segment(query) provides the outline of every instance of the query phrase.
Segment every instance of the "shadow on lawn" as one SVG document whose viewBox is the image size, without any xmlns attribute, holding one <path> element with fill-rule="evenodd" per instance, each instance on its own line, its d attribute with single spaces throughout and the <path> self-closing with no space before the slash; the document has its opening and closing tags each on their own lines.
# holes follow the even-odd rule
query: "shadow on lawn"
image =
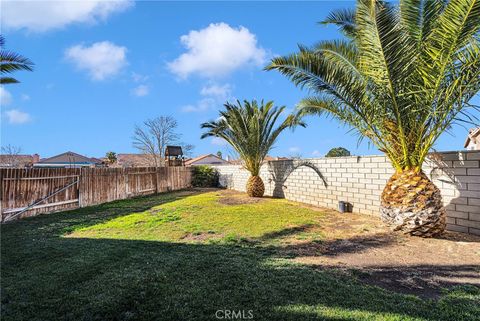
<svg viewBox="0 0 480 321">
<path fill-rule="evenodd" d="M 349 253 L 360 253 L 369 249 L 387 247 L 390 245 L 395 243 L 397 238 L 393 233 L 378 233 L 373 235 L 361 235 L 345 239 L 339 239 L 324 241 L 318 241 L 303 243 L 291 244 L 281 247 L 281 251 L 288 257 L 305 256 L 314 256 L 319 255 L 333 257 Z M 277 234 L 282 234 L 281 232 L 277 232 Z"/>
<path fill-rule="evenodd" d="M 362 317 L 380 319 L 393 314 L 403 319 L 407 317 L 418 317 L 430 320 L 473 320 L 479 309 L 464 303 L 472 298 L 445 298 L 440 302 L 424 301 L 412 296 L 406 296 L 385 291 L 379 288 L 366 286 L 353 277 L 330 270 L 322 270 L 278 262 L 271 250 L 230 246 L 181 244 L 143 241 L 92 239 L 57 239 L 53 241 L 39 244 L 28 253 L 19 249 L 13 258 L 10 251 L 4 254 L 2 292 L 2 320 L 215 320 L 215 311 L 220 310 L 252 310 L 256 320 L 354 320 Z M 455 272 L 461 273 L 470 271 L 471 266 L 456 266 Z M 480 295 L 480 291 L 471 290 L 475 295 Z M 449 309 L 440 309 L 445 304 L 449 305 Z M 49 263 L 40 266 L 40 261 Z"/>
<path fill-rule="evenodd" d="M 266 241 L 279 239 L 293 235 L 310 230 L 312 228 L 316 226 L 313 224 L 303 224 L 303 225 L 282 229 L 282 230 L 264 234 L 264 235 L 256 239 L 256 240 L 261 241 Z"/>
<path fill-rule="evenodd" d="M 480 282 L 479 278 L 480 268 L 478 265 L 464 265 L 460 266 L 454 265 L 420 265 L 398 266 L 378 266 L 378 265 L 355 271 L 358 279 L 369 284 L 379 286 L 385 289 L 401 293 L 412 294 L 424 298 L 438 298 L 441 294 L 443 289 L 467 285 L 480 287 Z M 328 269 L 328 266 L 322 267 Z"/>
<path fill-rule="evenodd" d="M 355 277 L 332 269 L 318 269 L 286 262 L 278 254 L 278 248 L 270 247 L 168 243 L 152 241 L 60 238 L 63 231 L 85 224 L 91 225 L 134 211 L 140 211 L 174 199 L 153 197 L 152 203 L 143 201 L 141 206 L 133 200 L 124 204 L 105 204 L 93 210 L 85 209 L 30 219 L 2 227 L 2 320 L 217 320 L 215 314 L 217 310 L 253 311 L 253 320 L 334 320 L 383 319 L 395 315 L 399 321 L 408 318 L 423 318 L 427 320 L 474 320 L 478 315 L 479 289 L 467 288 L 457 294 L 443 297 L 440 301 L 424 301 L 416 297 L 393 293 L 377 287 L 366 286 Z M 455 269 L 449 272 L 463 274 L 472 272 L 472 266 L 435 266 L 434 269 Z M 277 233 L 269 237 L 281 237 L 285 234 Z M 290 229 L 286 234 L 296 233 Z"/>
</svg>

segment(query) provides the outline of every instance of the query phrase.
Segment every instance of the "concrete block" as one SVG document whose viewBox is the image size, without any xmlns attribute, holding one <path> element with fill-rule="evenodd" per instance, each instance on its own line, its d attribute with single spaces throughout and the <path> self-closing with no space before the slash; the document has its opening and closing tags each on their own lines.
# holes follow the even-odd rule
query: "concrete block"
<svg viewBox="0 0 480 321">
<path fill-rule="evenodd" d="M 475 221 L 463 219 L 457 218 L 459 219 L 456 219 L 457 224 L 461 226 L 470 227 L 480 229 L 480 221 Z"/>
<path fill-rule="evenodd" d="M 468 231 L 469 234 L 471 234 L 480 236 L 480 229 L 473 228 L 469 228 Z"/>
<path fill-rule="evenodd" d="M 479 184 L 480 182 L 480 177 L 476 176 L 464 176 L 460 175 L 455 177 L 457 182 L 464 183 L 474 183 Z"/>
<path fill-rule="evenodd" d="M 480 183 L 468 183 L 467 188 L 467 190 L 474 191 L 480 191 Z"/>
<path fill-rule="evenodd" d="M 447 224 L 446 229 L 450 231 L 466 233 L 468 233 L 468 227 L 462 226 L 451 224 Z"/>
<path fill-rule="evenodd" d="M 468 212 L 473 213 L 480 213 L 480 206 L 463 205 L 459 204 L 454 206 L 456 206 L 456 211 Z"/>
<path fill-rule="evenodd" d="M 469 216 L 469 220 L 474 221 L 480 221 L 480 212 L 476 213 L 470 213 Z"/>
<path fill-rule="evenodd" d="M 466 159 L 469 160 L 480 160 L 480 152 L 476 151 L 477 152 L 468 152 L 466 156 Z"/>
<path fill-rule="evenodd" d="M 479 168 L 479 161 L 469 160 L 471 161 L 454 161 L 453 163 L 453 167 L 456 168 Z"/>
<path fill-rule="evenodd" d="M 468 200 L 468 205 L 480 206 L 480 199 L 478 198 L 467 198 Z"/>
<path fill-rule="evenodd" d="M 447 211 L 447 217 L 457 218 L 468 219 L 469 217 L 469 213 L 465 212 L 461 212 L 452 210 L 453 211 Z"/>
<path fill-rule="evenodd" d="M 472 176 L 480 176 L 480 168 L 467 168 L 467 175 Z"/>
</svg>

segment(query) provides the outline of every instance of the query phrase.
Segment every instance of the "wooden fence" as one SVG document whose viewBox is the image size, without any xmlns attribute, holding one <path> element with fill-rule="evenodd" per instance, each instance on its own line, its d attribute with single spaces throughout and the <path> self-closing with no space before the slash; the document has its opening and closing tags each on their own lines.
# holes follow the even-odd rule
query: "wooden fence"
<svg viewBox="0 0 480 321">
<path fill-rule="evenodd" d="M 98 204 L 132 197 L 182 189 L 191 186 L 191 169 L 187 167 L 165 167 L 161 168 L 148 167 L 144 168 L 94 168 L 70 169 L 62 168 L 54 169 L 50 168 L 26 169 L 0 169 L 0 209 L 2 222 L 23 217 L 55 212 Z"/>
</svg>

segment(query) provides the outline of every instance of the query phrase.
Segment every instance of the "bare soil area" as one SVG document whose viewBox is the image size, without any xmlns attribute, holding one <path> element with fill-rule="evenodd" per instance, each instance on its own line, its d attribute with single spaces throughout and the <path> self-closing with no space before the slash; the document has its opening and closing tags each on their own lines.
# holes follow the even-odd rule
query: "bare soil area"
<svg viewBox="0 0 480 321">
<path fill-rule="evenodd" d="M 231 190 L 222 190 L 217 194 L 220 196 L 219 201 L 219 203 L 226 205 L 235 205 L 252 204 L 261 202 L 265 200 L 265 198 L 260 198 L 250 197 L 246 194 Z"/>
<path fill-rule="evenodd" d="M 287 256 L 292 256 L 294 261 L 304 264 L 312 265 L 322 269 L 334 268 L 351 275 L 355 275 L 364 282 L 398 292 L 417 295 L 422 297 L 435 298 L 440 294 L 442 288 L 458 285 L 469 285 L 480 286 L 480 237 L 456 232 L 446 232 L 441 237 L 433 238 L 424 238 L 414 237 L 392 232 L 376 217 L 352 213 L 342 214 L 332 210 L 326 210 L 327 214 L 320 220 L 319 224 L 307 228 L 309 233 L 318 233 L 324 237 L 314 242 L 298 240 L 292 238 L 286 239 L 282 249 Z"/>
</svg>

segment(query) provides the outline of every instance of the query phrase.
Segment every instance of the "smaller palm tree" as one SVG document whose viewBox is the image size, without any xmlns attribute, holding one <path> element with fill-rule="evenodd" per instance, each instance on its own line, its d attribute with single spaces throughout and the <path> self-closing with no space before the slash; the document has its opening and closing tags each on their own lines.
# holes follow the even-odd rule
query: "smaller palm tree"
<svg viewBox="0 0 480 321">
<path fill-rule="evenodd" d="M 5 41 L 4 37 L 0 34 L 0 71 L 2 76 L 0 78 L 0 84 L 5 84 L 18 83 L 19 81 L 12 77 L 3 75 L 8 75 L 14 72 L 19 70 L 23 70 L 32 71 L 34 64 L 29 59 L 22 56 L 14 52 L 10 51 L 4 49 Z"/>
<path fill-rule="evenodd" d="M 117 160 L 117 154 L 115 152 L 109 151 L 111 152 L 107 152 L 105 157 L 108 163 L 110 164 L 114 164 Z"/>
<path fill-rule="evenodd" d="M 218 137 L 224 139 L 238 153 L 244 164 L 244 166 L 251 174 L 246 187 L 248 195 L 254 197 L 262 197 L 265 189 L 264 184 L 259 175 L 260 169 L 265 157 L 273 146 L 281 132 L 288 128 L 293 128 L 298 125 L 305 127 L 305 125 L 297 115 L 289 114 L 276 128 L 275 126 L 280 116 L 285 111 L 285 106 L 280 107 L 274 106 L 273 100 L 264 104 L 263 99 L 259 105 L 256 100 L 250 102 L 245 100 L 243 104 L 237 100 L 236 104 L 232 104 L 228 103 L 224 104 L 225 110 L 220 111 L 220 116 L 218 120 L 204 123 L 200 127 L 208 130 L 201 137 L 202 139 L 208 137 Z"/>
</svg>

